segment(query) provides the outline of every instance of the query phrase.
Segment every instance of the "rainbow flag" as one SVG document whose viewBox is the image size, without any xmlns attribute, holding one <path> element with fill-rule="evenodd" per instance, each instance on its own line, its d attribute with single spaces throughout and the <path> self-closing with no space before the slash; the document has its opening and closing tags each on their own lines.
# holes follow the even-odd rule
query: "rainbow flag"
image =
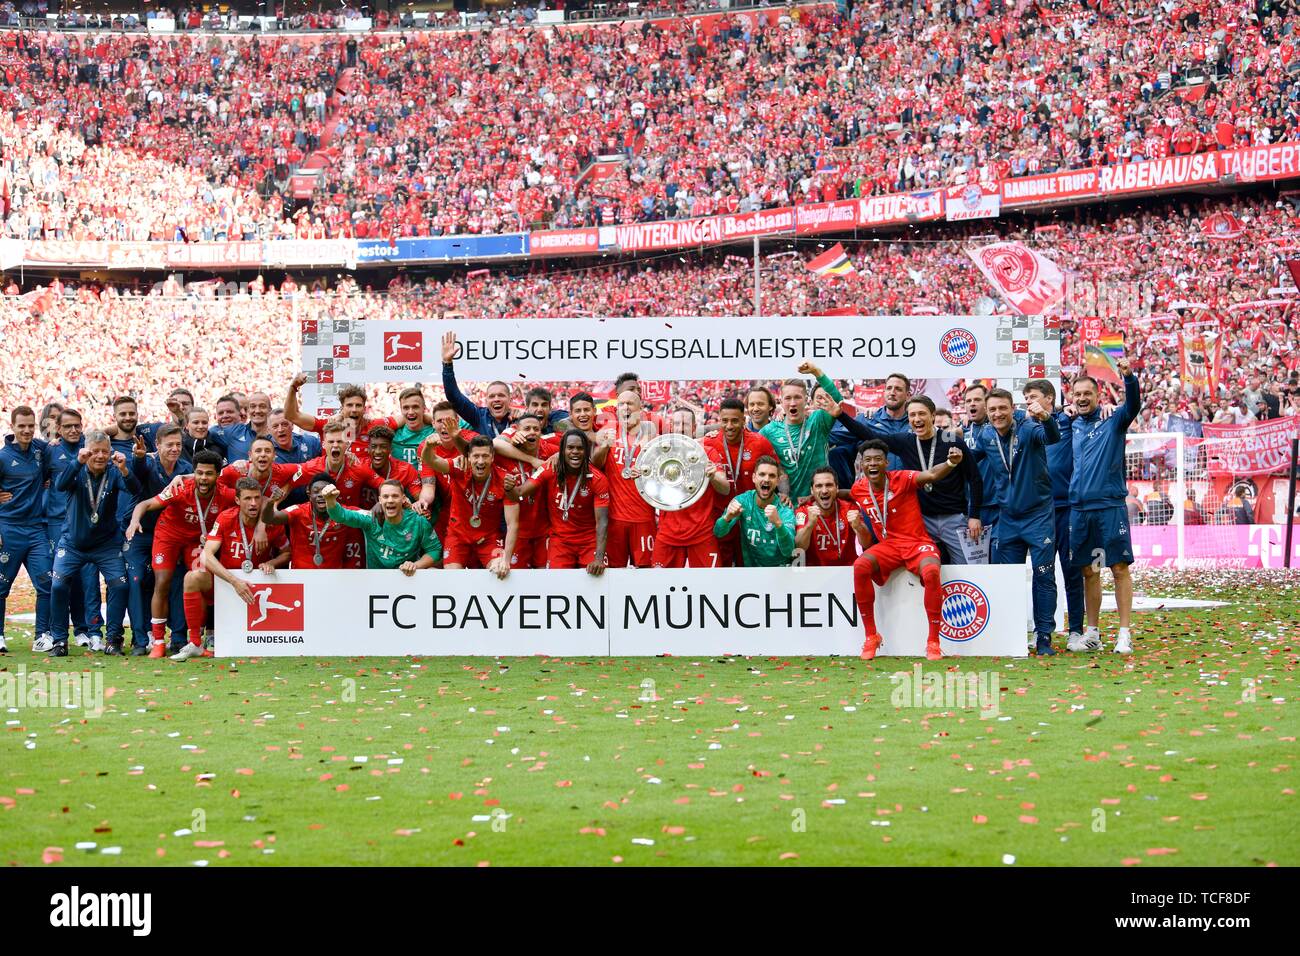
<svg viewBox="0 0 1300 956">
<path fill-rule="evenodd" d="M 807 263 L 807 269 L 819 276 L 845 276 L 855 274 L 856 271 L 841 243 L 836 244 Z"/>
<path fill-rule="evenodd" d="M 1086 374 L 1101 382 L 1107 382 L 1118 385 L 1122 382 L 1116 366 L 1117 360 L 1125 354 L 1125 340 L 1122 332 L 1104 328 L 1102 320 L 1095 318 L 1086 318 L 1081 321 L 1081 342 L 1083 349 L 1083 364 Z"/>
</svg>

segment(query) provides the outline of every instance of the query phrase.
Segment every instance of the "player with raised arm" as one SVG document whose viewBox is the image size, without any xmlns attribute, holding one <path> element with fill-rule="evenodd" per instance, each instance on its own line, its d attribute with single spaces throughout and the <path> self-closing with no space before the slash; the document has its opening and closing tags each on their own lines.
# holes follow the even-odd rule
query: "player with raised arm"
<svg viewBox="0 0 1300 956">
<path fill-rule="evenodd" d="M 1055 568 L 1055 518 L 1046 447 L 1060 441 L 1060 429 L 1049 408 L 1035 399 L 1029 402 L 1026 416 L 1015 420 L 1012 393 L 999 388 L 988 391 L 986 402 L 989 425 L 980 430 L 972 455 L 993 458 L 991 472 L 1002 495 L 998 501 L 1000 517 L 991 542 L 992 563 L 1022 565 L 1029 554 L 1033 575 L 1032 600 L 1036 639 L 1035 652 L 1041 657 L 1055 654 L 1051 644 L 1056 606 Z"/>
<path fill-rule="evenodd" d="M 812 476 L 811 497 L 808 502 L 795 509 L 795 547 L 805 553 L 807 566 L 850 566 L 857 560 L 859 543 L 863 548 L 871 546 L 872 539 L 859 511 L 848 501 L 840 499 L 838 483 L 834 470 L 828 466 L 815 471 Z"/>
<path fill-rule="evenodd" d="M 753 471 L 754 488 L 734 497 L 714 524 L 714 536 L 722 539 L 732 532 L 733 527 L 739 527 L 743 559 L 745 567 L 783 567 L 792 564 L 795 542 L 795 522 L 793 510 L 779 500 L 778 493 L 781 474 L 780 464 L 774 457 L 762 456 L 755 461 Z"/>
<path fill-rule="evenodd" d="M 477 406 L 460 390 L 456 378 L 453 363 L 456 350 L 456 334 L 448 331 L 442 338 L 442 381 L 445 394 L 459 415 L 476 431 L 490 437 L 495 437 L 507 429 L 512 422 L 509 385 L 500 381 L 494 381 L 488 384 L 485 406 Z"/>
<path fill-rule="evenodd" d="M 515 501 L 538 494 L 548 502 L 551 530 L 547 568 L 585 568 L 590 575 L 599 576 L 604 572 L 609 518 L 610 496 L 605 475 L 591 464 L 591 443 L 584 432 L 569 429 L 564 434 L 555 464 L 546 466 L 520 486 L 506 485 L 507 495 Z"/>
<path fill-rule="evenodd" d="M 854 564 L 854 592 L 864 626 L 865 638 L 860 656 L 864 661 L 873 659 L 883 639 L 877 630 L 874 616 L 875 586 L 883 585 L 897 568 L 903 567 L 920 578 L 924 589 L 924 605 L 928 623 L 926 659 L 937 660 L 942 657 L 940 638 L 942 596 L 939 553 L 924 525 L 917 497 L 917 487 L 941 480 L 960 465 L 963 455 L 959 447 L 949 447 L 947 459 L 922 472 L 908 470 L 890 471 L 888 467 L 889 448 L 882 440 L 874 439 L 863 443 L 861 454 L 865 473 L 852 487 L 851 496 L 858 510 L 869 522 L 877 543 L 866 549 Z"/>
<path fill-rule="evenodd" d="M 448 476 L 452 490 L 450 516 L 444 566 L 448 569 L 480 568 L 489 570 L 502 579 L 508 574 L 519 533 L 519 502 L 506 497 L 505 483 L 510 474 L 496 469 L 492 442 L 484 436 L 474 436 L 463 458 L 448 461 L 435 455 L 430 456 L 430 466 Z M 530 416 L 530 421 L 537 421 L 536 416 Z"/>
<path fill-rule="evenodd" d="M 51 657 L 67 656 L 67 630 L 70 589 L 82 587 L 82 567 L 92 564 L 104 578 L 107 592 L 107 645 L 104 653 L 120 655 L 124 631 L 123 624 L 129 588 L 123 551 L 123 534 L 121 526 L 115 519 L 121 499 L 132 500 L 139 490 L 139 484 L 127 466 L 125 454 L 111 451 L 110 439 L 104 432 L 96 430 L 85 435 L 85 444 L 78 452 L 77 465 L 65 469 L 54 485 L 55 491 L 65 494 L 68 500 L 64 530 L 57 547 L 51 577 Z"/>
<path fill-rule="evenodd" d="M 809 395 L 806 382 L 801 379 L 787 379 L 781 387 L 781 405 L 785 415 L 782 420 L 769 422 L 760 432 L 771 443 L 786 474 L 790 499 L 797 504 L 810 494 L 812 472 L 827 465 L 827 439 L 835 420 L 829 413 L 822 409 L 809 410 Z M 799 373 L 814 376 L 818 384 L 838 404 L 844 398 L 833 382 L 813 363 L 806 361 L 799 366 Z"/>
<path fill-rule="evenodd" d="M 716 519 L 715 504 L 717 498 L 728 494 L 731 486 L 720 460 L 721 455 L 716 445 L 712 448 L 705 445 L 708 460 L 705 470 L 708 486 L 699 499 L 684 509 L 660 512 L 653 554 L 653 566 L 665 568 L 708 568 L 721 566 L 722 549 L 720 540 L 712 534 Z M 679 407 L 669 414 L 670 432 L 694 437 L 697 429 L 694 411 Z"/>
<path fill-rule="evenodd" d="M 268 529 L 266 545 L 259 546 L 253 539 L 259 523 L 263 497 L 262 487 L 256 479 L 247 476 L 239 479 L 235 486 L 236 504 L 220 513 L 207 535 L 200 568 L 187 573 L 184 582 L 184 599 L 190 640 L 169 659 L 176 661 L 212 656 L 212 651 L 204 647 L 204 630 L 213 595 L 214 578 L 219 578 L 229 584 L 247 604 L 255 604 L 256 598 L 248 582 L 233 573 L 251 574 L 255 569 L 264 574 L 272 574 L 276 569 L 287 566 L 289 559 L 288 544 L 283 527 L 275 526 Z"/>
<path fill-rule="evenodd" d="M 340 405 L 337 417 L 326 417 L 309 415 L 299 407 L 298 389 L 307 381 L 306 373 L 301 373 L 292 380 L 284 401 L 284 415 L 293 424 L 305 431 L 317 434 L 324 446 L 326 426 L 341 419 L 349 429 L 348 439 L 351 444 L 350 451 L 357 459 L 363 459 L 367 452 L 365 437 L 371 427 L 381 424 L 390 424 L 386 419 L 369 419 L 365 415 L 367 401 L 364 389 L 356 385 L 345 385 L 339 388 L 337 395 Z"/>
<path fill-rule="evenodd" d="M 201 553 L 207 541 L 207 535 L 221 513 L 235 504 L 234 489 L 219 486 L 218 477 L 221 459 L 215 451 L 205 449 L 197 453 L 193 473 L 167 485 L 150 498 L 135 505 L 125 539 L 132 543 L 142 531 L 146 514 L 161 511 L 152 535 L 151 561 L 154 577 L 151 599 L 151 639 L 148 657 L 161 658 L 166 654 L 165 630 L 170 611 L 171 586 L 175 568 L 183 567 L 183 573 L 203 568 Z"/>
<path fill-rule="evenodd" d="M 442 546 L 429 521 L 410 508 L 404 489 L 397 480 L 385 480 L 380 488 L 378 502 L 372 509 L 364 510 L 345 506 L 341 502 L 341 491 L 332 484 L 321 489 L 329 519 L 358 530 L 365 536 L 368 568 L 397 569 L 409 577 L 419 570 L 434 567 L 442 558 Z"/>
<path fill-rule="evenodd" d="M 348 448 L 348 425 L 340 420 L 333 420 L 322 426 L 324 455 L 299 465 L 288 482 L 295 487 L 307 487 L 315 476 L 324 473 L 339 490 L 341 503 L 350 507 L 361 505 L 362 488 L 378 488 L 384 481 L 368 465 L 351 457 Z M 346 566 L 352 568 L 365 568 L 364 537 L 360 531 L 353 529 L 346 535 Z"/>
<path fill-rule="evenodd" d="M 1107 419 L 1098 407 L 1097 381 L 1086 375 L 1074 379 L 1072 394 L 1076 415 L 1072 424 L 1073 471 L 1070 488 L 1071 521 L 1070 536 L 1071 562 L 1083 570 L 1087 628 L 1079 641 L 1067 649 L 1084 652 L 1100 650 L 1101 566 L 1110 567 L 1114 581 L 1119 628 L 1114 651 L 1121 654 L 1131 654 L 1132 580 L 1129 569 L 1133 555 L 1126 505 L 1125 440 L 1127 430 L 1140 411 L 1140 386 L 1126 356 L 1116 362 L 1125 386 L 1125 403 Z"/>
<path fill-rule="evenodd" d="M 312 477 L 307 487 L 308 501 L 292 505 L 281 510 L 278 506 L 284 497 L 283 489 L 278 488 L 263 502 L 261 518 L 265 526 L 279 525 L 287 528 L 290 554 L 290 568 L 294 570 L 323 569 L 341 569 L 345 567 L 346 547 L 349 529 L 337 523 L 329 516 L 323 490 L 332 483 L 324 473 Z"/>
</svg>

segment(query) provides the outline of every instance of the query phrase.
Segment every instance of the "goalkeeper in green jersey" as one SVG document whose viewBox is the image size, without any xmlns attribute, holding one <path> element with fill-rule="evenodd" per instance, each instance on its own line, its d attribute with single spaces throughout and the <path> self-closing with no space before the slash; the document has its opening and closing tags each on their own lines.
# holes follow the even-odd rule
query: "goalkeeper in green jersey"
<svg viewBox="0 0 1300 956">
<path fill-rule="evenodd" d="M 781 468 L 775 459 L 765 455 L 757 459 L 752 472 L 754 488 L 735 497 L 714 524 L 714 536 L 723 539 L 739 520 L 741 527 L 741 541 L 744 567 L 777 567 L 791 565 L 795 543 L 795 522 L 792 508 L 778 499 L 777 492 Z"/>
<path fill-rule="evenodd" d="M 360 529 L 366 539 L 368 568 L 398 569 L 410 577 L 416 570 L 434 567 L 442 556 L 442 546 L 430 523 L 409 507 L 405 492 L 400 482 L 392 478 L 383 482 L 378 491 L 378 502 L 372 510 L 349 508 L 338 503 L 339 489 L 332 484 L 322 489 L 329 518 L 342 525 Z"/>
<path fill-rule="evenodd" d="M 772 444 L 788 477 L 789 497 L 795 504 L 810 495 L 812 473 L 826 465 L 828 436 L 836 420 L 824 409 L 809 410 L 809 395 L 806 382 L 800 379 L 789 379 L 784 382 L 781 389 L 780 402 L 784 415 L 782 419 L 769 421 L 760 432 Z M 799 367 L 800 373 L 814 375 L 818 384 L 838 404 L 844 398 L 833 382 L 813 363 L 805 361 Z"/>
</svg>

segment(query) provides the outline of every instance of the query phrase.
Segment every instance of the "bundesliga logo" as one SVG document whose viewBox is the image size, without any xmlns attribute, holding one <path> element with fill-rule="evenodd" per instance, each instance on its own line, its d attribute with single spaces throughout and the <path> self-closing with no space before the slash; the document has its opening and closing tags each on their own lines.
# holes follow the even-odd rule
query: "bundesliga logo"
<svg viewBox="0 0 1300 956">
<path fill-rule="evenodd" d="M 301 631 L 305 629 L 304 594 L 304 585 L 297 583 L 250 585 L 255 601 L 247 606 L 247 631 Z"/>
<path fill-rule="evenodd" d="M 971 640 L 982 632 L 989 620 L 989 607 L 986 595 L 979 587 L 967 581 L 952 581 L 944 584 L 941 608 L 941 636 L 949 641 L 962 642 Z"/>
<path fill-rule="evenodd" d="M 383 336 L 383 361 L 385 366 L 420 366 L 423 362 L 423 333 L 418 331 L 409 332 L 385 332 Z"/>
<path fill-rule="evenodd" d="M 976 337 L 969 331 L 962 328 L 953 328 L 943 335 L 939 344 L 940 354 L 944 361 L 953 366 L 964 366 L 970 363 L 976 356 L 978 348 Z"/>
</svg>

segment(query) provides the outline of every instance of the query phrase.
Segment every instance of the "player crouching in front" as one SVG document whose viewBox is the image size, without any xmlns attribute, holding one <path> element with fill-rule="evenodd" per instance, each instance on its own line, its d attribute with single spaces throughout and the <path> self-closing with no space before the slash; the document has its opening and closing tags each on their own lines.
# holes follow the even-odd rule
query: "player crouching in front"
<svg viewBox="0 0 1300 956">
<path fill-rule="evenodd" d="M 363 533 L 366 543 L 366 566 L 371 569 L 397 569 L 409 577 L 418 570 L 430 568 L 442 559 L 442 545 L 430 522 L 410 507 L 402 483 L 395 479 L 386 479 L 379 488 L 377 504 L 370 511 L 347 507 L 339 504 L 340 490 L 332 484 L 322 489 L 328 517 L 339 524 L 358 529 Z"/>
<path fill-rule="evenodd" d="M 259 540 L 258 528 L 263 499 L 262 485 L 254 478 L 245 475 L 235 483 L 236 505 L 221 512 L 207 537 L 202 557 L 203 569 L 188 572 L 184 579 L 184 607 L 190 641 L 170 658 L 174 661 L 184 661 L 197 657 L 212 656 L 212 652 L 203 647 L 203 631 L 212 601 L 214 578 L 219 578 L 231 586 L 243 601 L 251 605 L 256 599 L 247 581 L 235 576 L 234 569 L 248 575 L 256 569 L 267 575 L 288 564 L 290 555 L 284 528 L 277 525 L 265 529 L 265 542 Z"/>
<path fill-rule="evenodd" d="M 905 567 L 921 579 L 924 590 L 924 605 L 929 627 L 926 651 L 927 660 L 939 660 L 942 656 L 939 637 L 942 599 L 939 552 L 928 535 L 919 507 L 917 487 L 943 479 L 959 465 L 963 456 L 959 447 L 950 447 L 947 460 L 926 471 L 890 471 L 888 467 L 889 449 L 885 442 L 875 439 L 863 443 L 861 447 L 864 475 L 852 486 L 851 495 L 861 515 L 867 519 L 878 543 L 866 550 L 854 563 L 854 592 L 865 629 L 865 640 L 860 656 L 864 660 L 873 659 L 884 638 L 877 632 L 874 617 L 874 584 L 883 585 L 896 568 Z"/>
</svg>

